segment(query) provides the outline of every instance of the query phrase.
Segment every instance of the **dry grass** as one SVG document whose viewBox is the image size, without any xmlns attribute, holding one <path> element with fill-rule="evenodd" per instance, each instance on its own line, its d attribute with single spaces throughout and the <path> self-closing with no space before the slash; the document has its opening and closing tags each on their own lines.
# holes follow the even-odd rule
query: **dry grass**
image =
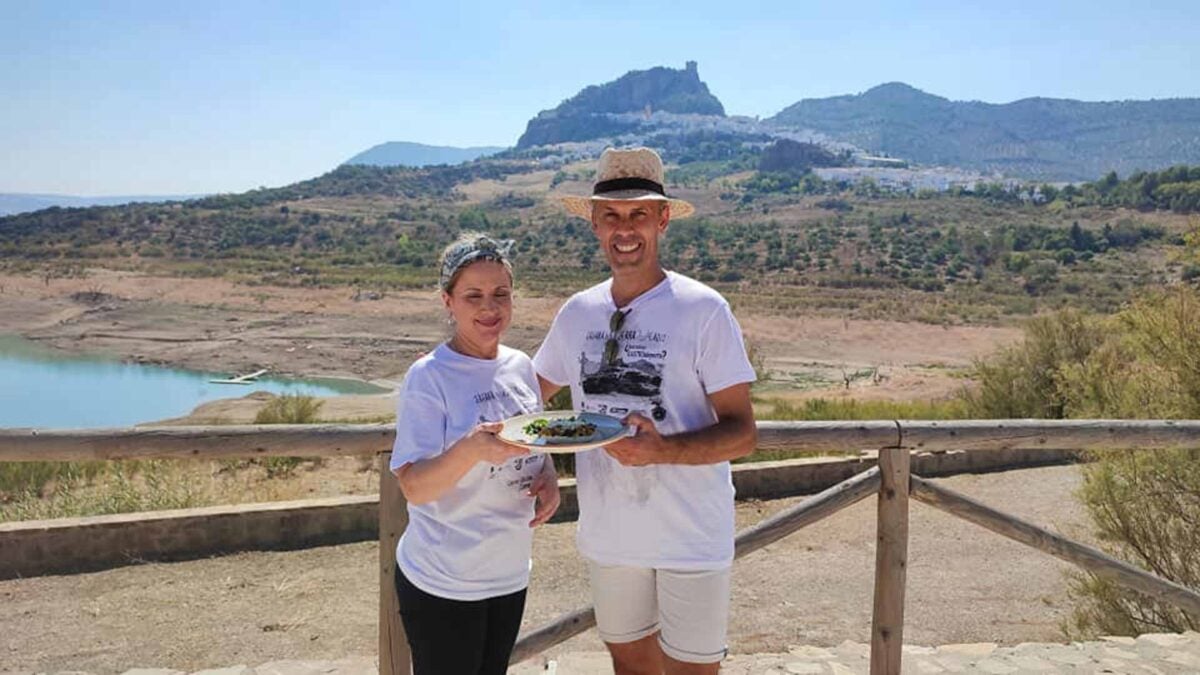
<svg viewBox="0 0 1200 675">
<path fill-rule="evenodd" d="M 58 474 L 42 481 L 26 482 L 7 494 L 6 502 L 0 505 L 0 522 L 23 521 L 199 507 L 212 505 L 298 498 L 300 494 L 295 486 L 282 481 L 269 480 L 273 474 L 265 467 L 251 467 L 208 461 L 153 460 L 149 461 L 78 464 L 62 463 Z"/>
</svg>

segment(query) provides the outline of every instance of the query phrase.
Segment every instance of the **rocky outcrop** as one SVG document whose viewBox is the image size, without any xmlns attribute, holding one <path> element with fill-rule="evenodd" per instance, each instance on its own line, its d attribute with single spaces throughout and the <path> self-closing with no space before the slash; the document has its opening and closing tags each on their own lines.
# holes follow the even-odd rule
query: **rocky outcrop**
<svg viewBox="0 0 1200 675">
<path fill-rule="evenodd" d="M 719 100 L 709 92 L 706 84 L 700 80 L 696 62 L 689 60 L 683 70 L 657 67 L 642 71 L 632 71 L 612 82 L 587 87 L 552 110 L 543 111 L 528 123 L 526 130 L 517 143 L 517 149 L 567 142 L 574 142 L 619 135 L 638 126 L 637 117 L 631 118 L 629 113 L 641 113 L 647 118 L 656 112 L 724 117 L 725 111 Z"/>
</svg>

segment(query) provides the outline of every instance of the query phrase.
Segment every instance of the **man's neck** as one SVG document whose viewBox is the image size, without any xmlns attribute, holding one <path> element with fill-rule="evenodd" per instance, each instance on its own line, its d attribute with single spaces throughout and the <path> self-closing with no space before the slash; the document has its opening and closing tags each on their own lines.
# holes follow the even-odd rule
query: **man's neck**
<svg viewBox="0 0 1200 675">
<path fill-rule="evenodd" d="M 632 270 L 622 273 L 614 270 L 612 287 L 611 292 L 614 303 L 620 308 L 625 307 L 635 299 L 656 286 L 666 278 L 666 274 L 660 265 L 656 264 L 651 270 Z"/>
</svg>

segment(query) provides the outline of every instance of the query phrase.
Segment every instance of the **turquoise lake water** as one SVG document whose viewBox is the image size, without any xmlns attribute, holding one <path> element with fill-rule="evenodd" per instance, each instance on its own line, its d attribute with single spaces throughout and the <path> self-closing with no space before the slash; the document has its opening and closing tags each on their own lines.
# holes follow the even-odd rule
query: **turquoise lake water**
<svg viewBox="0 0 1200 675">
<path fill-rule="evenodd" d="M 209 379 L 230 378 L 236 373 L 208 373 L 156 366 L 124 363 L 110 359 L 68 355 L 15 336 L 0 336 L 0 428 L 86 428 L 121 427 L 186 415 L 201 403 L 224 398 L 238 398 L 255 391 L 323 396 L 380 393 L 384 390 L 364 382 L 329 378 L 289 379 L 265 376 L 250 385 L 226 385 L 210 383 Z"/>
</svg>

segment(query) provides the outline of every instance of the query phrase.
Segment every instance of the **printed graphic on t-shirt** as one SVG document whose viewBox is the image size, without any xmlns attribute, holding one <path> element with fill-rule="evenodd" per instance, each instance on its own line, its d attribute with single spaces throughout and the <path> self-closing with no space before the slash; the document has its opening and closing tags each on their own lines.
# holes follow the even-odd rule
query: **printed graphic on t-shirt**
<svg viewBox="0 0 1200 675">
<path fill-rule="evenodd" d="M 664 366 L 668 351 L 668 335 L 662 332 L 627 329 L 614 334 L 608 331 L 589 331 L 585 336 L 584 350 L 579 355 L 581 386 L 587 398 L 584 409 L 594 412 L 620 417 L 631 412 L 640 412 L 660 422 L 669 415 L 663 404 L 662 390 Z M 613 360 L 607 359 L 605 345 L 611 339 L 618 341 Z"/>
<path fill-rule="evenodd" d="M 532 486 L 536 475 L 541 472 L 546 455 L 538 453 L 514 458 L 507 463 L 498 467 L 492 467 L 492 471 L 489 476 L 489 480 L 497 475 L 504 475 L 505 486 L 520 492 L 528 491 Z M 503 472 L 504 468 L 511 468 L 512 472 Z"/>
<path fill-rule="evenodd" d="M 513 383 L 506 386 L 500 386 L 489 390 L 474 393 L 471 398 L 477 409 L 477 423 L 499 422 L 514 416 L 536 411 L 537 395 L 530 389 L 518 383 Z M 530 488 L 537 473 L 541 471 L 544 455 L 538 453 L 516 457 L 502 464 L 490 466 L 487 480 L 502 479 L 505 485 L 519 491 L 524 491 Z"/>
<path fill-rule="evenodd" d="M 477 409 L 479 423 L 503 421 L 508 418 L 536 410 L 537 395 L 530 389 L 520 384 L 515 383 L 507 386 L 500 386 L 489 390 L 474 393 L 471 398 Z"/>
</svg>

